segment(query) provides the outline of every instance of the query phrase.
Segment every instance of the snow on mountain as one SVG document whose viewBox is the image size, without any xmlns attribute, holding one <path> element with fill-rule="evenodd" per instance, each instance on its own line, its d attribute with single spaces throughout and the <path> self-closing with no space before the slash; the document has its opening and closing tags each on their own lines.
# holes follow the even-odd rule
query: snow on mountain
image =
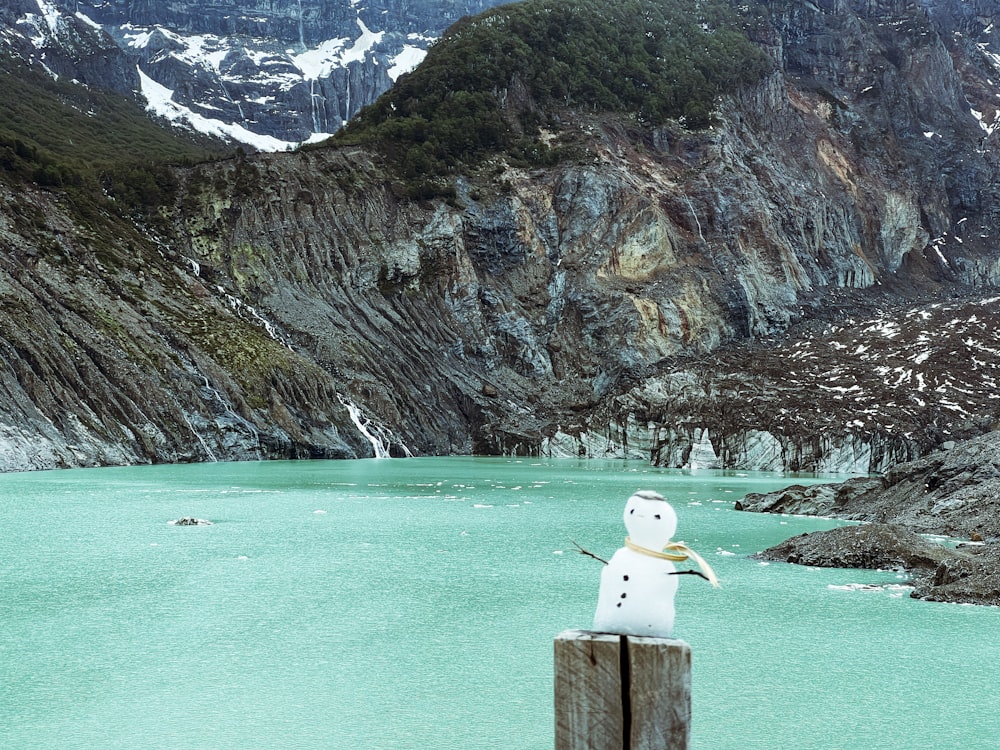
<svg viewBox="0 0 1000 750">
<path fill-rule="evenodd" d="M 264 4 L 251 0 L 234 0 L 224 6 L 197 0 L 149 1 L 141 5 L 103 0 L 12 0 L 13 25 L 0 30 L 0 41 L 9 33 L 28 42 L 26 57 L 45 66 L 52 76 L 67 75 L 68 62 L 88 55 L 68 54 L 66 64 L 54 67 L 50 62 L 69 37 L 98 39 L 101 48 L 113 46 L 127 63 L 111 88 L 145 98 L 149 111 L 175 124 L 266 151 L 282 150 L 330 136 L 358 111 L 422 61 L 428 46 L 456 19 L 498 3 L 487 0 L 425 0 L 401 5 L 389 0 L 316 0 L 307 4 L 294 0 L 277 0 Z"/>
<path fill-rule="evenodd" d="M 311 50 L 292 56 L 292 60 L 307 79 L 317 79 L 329 76 L 334 68 L 347 66 L 350 62 L 362 62 L 365 58 L 383 38 L 384 32 L 372 33 L 359 17 L 357 21 L 361 34 L 349 47 L 345 47 L 345 39 L 330 40 Z"/>
<path fill-rule="evenodd" d="M 91 16 L 76 7 L 75 1 L 61 4 L 62 0 L 6 0 L 0 7 L 0 53 L 39 66 L 55 79 L 61 78 L 130 96 L 138 89 L 138 82 L 133 63 L 129 62 L 125 53 Z"/>
<path fill-rule="evenodd" d="M 358 16 L 356 37 L 331 38 L 306 49 L 286 46 L 278 40 L 198 34 L 185 35 L 162 27 L 123 26 L 119 32 L 126 45 L 140 56 L 139 68 L 144 74 L 143 93 L 149 101 L 151 111 L 201 132 L 224 137 L 266 151 L 283 150 L 332 135 L 354 112 L 391 85 L 387 72 L 378 73 L 381 57 L 383 72 L 396 64 L 395 56 L 388 56 L 379 48 L 385 32 L 372 32 Z M 161 98 L 150 99 L 151 82 L 162 85 L 153 96 L 161 95 L 164 88 L 172 93 L 167 106 Z M 342 91 L 329 91 L 329 82 L 342 73 L 348 74 Z M 358 80 L 372 79 L 374 85 L 352 93 L 351 74 Z"/>
<path fill-rule="evenodd" d="M 813 409 L 821 409 L 833 421 L 841 420 L 848 428 L 897 434 L 911 440 L 930 420 L 946 436 L 967 430 L 965 423 L 995 412 L 1000 395 L 1000 298 L 993 296 L 977 299 L 960 299 L 902 308 L 889 308 L 873 316 L 857 319 L 851 317 L 786 343 L 775 360 L 759 354 L 762 371 L 782 371 L 782 386 L 807 395 L 800 403 L 793 398 L 772 406 L 792 421 Z"/>
<path fill-rule="evenodd" d="M 174 92 L 153 80 L 139 69 L 139 74 L 142 87 L 142 93 L 148 102 L 147 109 L 153 114 L 180 126 L 186 126 L 198 132 L 218 137 L 224 140 L 235 141 L 249 145 L 261 151 L 275 151 L 287 149 L 294 145 L 269 136 L 255 133 L 239 125 L 214 120 L 195 113 L 191 109 L 173 101 Z"/>
<path fill-rule="evenodd" d="M 42 49 L 60 35 L 60 21 L 64 16 L 55 5 L 45 0 L 35 0 L 38 13 L 29 12 L 16 22 L 15 27 L 35 48 Z"/>
<path fill-rule="evenodd" d="M 390 77 L 394 82 L 402 75 L 416 68 L 423 60 L 426 55 L 426 49 L 411 45 L 405 45 L 402 50 L 394 59 L 394 63 L 389 72 Z"/>
</svg>

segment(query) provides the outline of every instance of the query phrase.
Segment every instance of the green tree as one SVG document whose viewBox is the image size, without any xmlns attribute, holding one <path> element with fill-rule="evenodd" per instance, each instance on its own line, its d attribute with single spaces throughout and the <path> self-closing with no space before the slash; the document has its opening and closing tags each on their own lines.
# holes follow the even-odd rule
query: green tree
<svg viewBox="0 0 1000 750">
<path fill-rule="evenodd" d="M 539 141 L 528 148 L 523 138 L 537 136 L 538 124 L 549 119 L 544 113 L 562 109 L 630 113 L 651 126 L 678 118 L 690 129 L 710 126 L 717 97 L 738 87 L 758 80 L 770 69 L 770 58 L 747 38 L 745 28 L 758 23 L 750 5 L 742 16 L 723 0 L 528 0 L 461 19 L 430 49 L 423 63 L 371 106 L 364 109 L 333 141 L 372 144 L 396 162 L 404 162 L 408 173 L 431 168 L 451 170 L 503 151 L 520 159 L 545 164 L 551 156 Z M 426 142 L 434 143 L 433 162 L 410 147 Z"/>
</svg>

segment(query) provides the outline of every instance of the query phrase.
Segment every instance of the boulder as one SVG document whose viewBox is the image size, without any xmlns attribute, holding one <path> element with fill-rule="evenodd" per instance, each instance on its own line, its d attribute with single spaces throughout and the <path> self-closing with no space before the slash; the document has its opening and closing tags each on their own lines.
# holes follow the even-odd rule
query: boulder
<svg viewBox="0 0 1000 750">
<path fill-rule="evenodd" d="M 1000 605 L 1000 544 L 989 544 L 978 546 L 966 546 L 959 548 L 966 556 L 942 560 L 931 575 L 918 578 L 911 596 L 932 601 L 975 604 Z"/>
<path fill-rule="evenodd" d="M 817 567 L 837 567 L 881 570 L 888 569 L 903 570 L 911 575 L 913 586 L 910 597 L 932 601 L 975 604 L 1000 605 L 1000 545 L 961 545 L 955 550 L 935 543 L 899 524 L 864 524 L 799 535 L 755 555 L 757 559 L 786 562 Z"/>
<path fill-rule="evenodd" d="M 932 572 L 945 561 L 964 560 L 968 555 L 934 543 L 902 526 L 890 524 L 869 524 L 857 526 L 845 526 L 826 531 L 803 534 L 787 540 L 756 555 L 759 559 L 790 562 L 809 566 L 872 569 L 891 569 Z"/>
</svg>

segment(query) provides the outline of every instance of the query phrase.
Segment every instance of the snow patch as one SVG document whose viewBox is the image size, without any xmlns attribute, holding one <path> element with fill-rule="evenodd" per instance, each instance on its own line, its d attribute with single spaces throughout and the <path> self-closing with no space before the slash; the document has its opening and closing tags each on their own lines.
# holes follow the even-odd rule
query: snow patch
<svg viewBox="0 0 1000 750">
<path fill-rule="evenodd" d="M 989 135 L 996 130 L 998 124 L 1000 124 L 1000 110 L 994 116 L 992 122 L 987 122 L 983 113 L 977 110 L 970 108 L 970 112 L 976 119 L 981 127 L 987 135 Z"/>
<path fill-rule="evenodd" d="M 97 30 L 101 30 L 102 29 L 101 25 L 91 19 L 90 17 L 79 11 L 74 14 L 79 20 Z"/>
<path fill-rule="evenodd" d="M 418 66 L 423 60 L 427 53 L 425 49 L 409 45 L 405 45 L 402 51 L 392 59 L 392 64 L 388 71 L 388 75 L 394 82 L 402 75 L 410 72 Z"/>
<path fill-rule="evenodd" d="M 61 20 L 61 14 L 59 10 L 55 5 L 44 0 L 36 0 L 38 6 L 41 14 L 52 35 L 55 36 L 58 31 L 58 26 Z"/>
<path fill-rule="evenodd" d="M 338 39 L 328 40 L 316 48 L 291 56 L 292 61 L 307 79 L 314 79 L 328 77 L 334 68 L 346 67 L 350 62 L 361 62 L 377 43 L 381 42 L 384 32 L 371 32 L 359 17 L 357 23 L 362 35 L 353 42 L 352 46 L 345 49 L 346 39 Z"/>
<path fill-rule="evenodd" d="M 147 110 L 158 116 L 163 117 L 175 125 L 185 125 L 199 132 L 218 137 L 230 141 L 235 141 L 249 145 L 263 151 L 278 151 L 290 149 L 299 144 L 279 140 L 274 137 L 255 133 L 237 124 L 229 124 L 207 118 L 194 112 L 190 109 L 173 101 L 173 91 L 155 81 L 137 67 L 140 78 L 141 91 L 147 102 Z"/>
</svg>

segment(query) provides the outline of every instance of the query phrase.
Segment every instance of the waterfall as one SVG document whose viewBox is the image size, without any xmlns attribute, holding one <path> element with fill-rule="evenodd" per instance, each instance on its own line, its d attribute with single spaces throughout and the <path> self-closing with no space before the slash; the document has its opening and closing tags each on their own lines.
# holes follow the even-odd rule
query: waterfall
<svg viewBox="0 0 1000 750">
<path fill-rule="evenodd" d="M 699 218 L 692 202 L 689 196 L 686 193 L 684 196 L 696 224 L 699 237 L 703 244 L 705 240 L 702 230 L 702 227 Z"/>
<path fill-rule="evenodd" d="M 360 432 L 371 444 L 374 450 L 375 458 L 390 458 L 389 442 L 383 439 L 378 435 L 372 433 L 369 429 L 372 421 L 362 418 L 361 409 L 351 402 L 342 402 L 346 407 L 352 420 Z"/>
<path fill-rule="evenodd" d="M 261 453 L 260 435 L 256 427 L 250 422 L 235 412 L 234 408 L 224 397 L 219 391 L 212 386 L 207 376 L 195 370 L 195 374 L 201 378 L 203 382 L 202 390 L 211 398 L 214 398 L 220 405 L 226 415 L 236 423 L 246 428 L 256 445 L 258 452 Z"/>
<path fill-rule="evenodd" d="M 310 99 L 312 114 L 312 125 L 314 133 L 325 132 L 322 127 L 322 122 L 319 109 L 319 104 L 318 100 L 323 100 L 324 98 L 321 93 L 315 93 L 316 82 L 317 83 L 316 79 L 310 79 Z"/>
<path fill-rule="evenodd" d="M 351 69 L 349 64 L 344 68 L 345 74 L 345 104 L 342 125 L 346 126 L 347 122 L 350 117 L 351 97 L 351 92 L 350 88 L 351 84 Z"/>
<path fill-rule="evenodd" d="M 301 48 L 304 52 L 307 49 L 304 40 L 304 22 L 302 4 L 302 0 L 298 0 L 298 6 L 299 14 L 298 23 L 299 39 Z"/>
<path fill-rule="evenodd" d="M 247 120 L 242 105 L 241 101 L 235 100 L 231 95 L 223 82 L 221 77 L 217 77 L 221 89 L 227 100 L 236 106 L 240 116 L 240 119 L 245 127 L 247 124 Z"/>
<path fill-rule="evenodd" d="M 408 447 L 398 440 L 394 440 L 391 430 L 364 416 L 360 407 L 338 395 L 339 402 L 346 407 L 353 422 L 361 434 L 372 446 L 376 458 L 391 458 L 390 449 L 394 444 L 407 457 L 413 457 L 412 453 Z"/>
<path fill-rule="evenodd" d="M 187 414 L 178 404 L 180 412 L 191 431 L 197 439 L 211 462 L 218 462 L 217 456 L 215 456 L 202 436 L 195 428 Z"/>
</svg>

